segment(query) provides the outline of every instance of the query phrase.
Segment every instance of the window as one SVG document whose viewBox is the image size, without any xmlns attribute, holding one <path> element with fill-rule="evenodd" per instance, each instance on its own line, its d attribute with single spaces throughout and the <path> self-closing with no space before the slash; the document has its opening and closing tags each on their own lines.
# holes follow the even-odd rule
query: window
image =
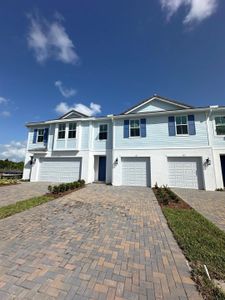
<svg viewBox="0 0 225 300">
<path fill-rule="evenodd" d="M 179 135 L 187 135 L 188 133 L 188 123 L 187 116 L 177 116 L 176 119 L 176 134 Z"/>
<path fill-rule="evenodd" d="M 131 120 L 130 123 L 130 137 L 136 137 L 140 136 L 140 121 L 138 120 Z"/>
<path fill-rule="evenodd" d="M 68 138 L 76 138 L 76 123 L 69 123 L 69 129 Z"/>
<path fill-rule="evenodd" d="M 44 129 L 38 129 L 38 133 L 37 140 L 38 143 L 42 143 L 44 140 Z"/>
<path fill-rule="evenodd" d="M 225 116 L 217 116 L 219 117 L 215 117 L 216 133 L 218 135 L 225 135 Z"/>
<path fill-rule="evenodd" d="M 58 131 L 58 139 L 64 139 L 65 137 L 65 128 L 66 128 L 65 124 L 59 124 Z"/>
<path fill-rule="evenodd" d="M 106 140 L 107 138 L 107 131 L 108 125 L 106 124 L 101 124 L 99 127 L 99 140 Z"/>
</svg>

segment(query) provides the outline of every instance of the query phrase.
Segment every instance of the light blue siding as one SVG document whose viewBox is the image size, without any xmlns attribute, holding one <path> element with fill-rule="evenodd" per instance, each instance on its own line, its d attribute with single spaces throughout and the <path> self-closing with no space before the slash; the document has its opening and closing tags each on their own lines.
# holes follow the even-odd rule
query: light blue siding
<svg viewBox="0 0 225 300">
<path fill-rule="evenodd" d="M 67 148 L 68 150 L 72 150 L 77 149 L 77 139 L 68 139 L 67 142 Z"/>
<path fill-rule="evenodd" d="M 48 145 L 48 151 L 51 151 L 53 148 L 54 137 L 55 131 L 55 125 L 53 124 L 51 125 L 50 126 L 49 130 Z"/>
<path fill-rule="evenodd" d="M 81 150 L 87 150 L 89 147 L 89 135 L 90 137 L 89 130 L 89 126 L 90 122 L 85 122 L 87 121 L 81 123 L 82 128 L 81 133 L 81 136 L 78 138 L 81 138 Z"/>
<path fill-rule="evenodd" d="M 173 110 L 181 109 L 180 107 L 174 104 L 169 104 L 171 103 L 164 102 L 160 100 L 155 99 L 131 112 L 133 113 L 150 112 L 162 111 Z"/>
<path fill-rule="evenodd" d="M 31 128 L 30 129 L 28 137 L 28 150 L 39 149 L 45 149 L 46 147 L 43 142 L 41 143 L 33 143 L 34 130 L 35 128 L 42 129 L 46 128 L 46 126 L 40 126 Z"/>
<path fill-rule="evenodd" d="M 65 139 L 56 139 L 55 144 L 55 150 L 64 150 L 66 146 L 66 142 Z"/>
<path fill-rule="evenodd" d="M 126 139 L 123 138 L 123 126 L 124 120 L 115 120 L 115 148 L 122 149 L 147 149 L 165 147 L 165 148 L 174 147 L 189 147 L 208 146 L 208 142 L 206 122 L 204 113 L 195 113 L 196 135 L 188 136 L 169 136 L 168 129 L 168 116 L 154 116 L 146 118 L 146 126 L 147 134 L 146 138 L 140 137 L 134 137 Z"/>
<path fill-rule="evenodd" d="M 111 121 L 103 121 L 99 122 L 94 122 L 93 125 L 93 149 L 96 150 L 100 150 L 111 149 L 112 147 L 112 126 Z M 108 133 L 107 140 L 99 140 L 99 125 L 102 124 L 107 124 L 108 126 Z"/>
<path fill-rule="evenodd" d="M 218 116 L 225 116 L 225 112 L 223 111 L 224 112 L 220 111 L 222 112 L 215 112 L 211 115 L 210 120 L 211 133 L 212 133 L 211 137 L 212 145 L 216 147 L 225 147 L 225 136 L 222 136 L 216 135 L 215 124 L 215 117 Z"/>
</svg>

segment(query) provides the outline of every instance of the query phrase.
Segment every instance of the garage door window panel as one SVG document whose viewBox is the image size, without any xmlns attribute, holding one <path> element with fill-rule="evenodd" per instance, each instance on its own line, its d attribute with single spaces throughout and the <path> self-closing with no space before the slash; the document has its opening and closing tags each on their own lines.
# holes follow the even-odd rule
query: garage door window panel
<svg viewBox="0 0 225 300">
<path fill-rule="evenodd" d="M 140 137 L 140 120 L 130 120 L 130 137 Z"/>
<path fill-rule="evenodd" d="M 215 117 L 216 133 L 218 135 L 225 135 L 225 116 L 217 116 L 219 117 Z"/>
<path fill-rule="evenodd" d="M 66 125 L 64 124 L 59 124 L 58 131 L 58 139 L 65 139 L 65 137 Z"/>
<path fill-rule="evenodd" d="M 188 120 L 187 116 L 177 116 L 176 119 L 176 134 L 179 135 L 188 135 Z"/>
<path fill-rule="evenodd" d="M 69 123 L 69 127 L 68 138 L 76 138 L 76 123 Z"/>
</svg>

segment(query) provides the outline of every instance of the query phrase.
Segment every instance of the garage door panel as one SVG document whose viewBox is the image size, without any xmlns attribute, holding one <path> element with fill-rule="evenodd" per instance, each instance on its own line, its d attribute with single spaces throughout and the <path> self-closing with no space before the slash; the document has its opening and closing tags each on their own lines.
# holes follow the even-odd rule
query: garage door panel
<svg viewBox="0 0 225 300">
<path fill-rule="evenodd" d="M 169 178 L 169 185 L 172 187 L 179 187 L 188 188 L 199 189 L 203 189 L 203 173 L 202 169 L 201 158 L 195 157 L 184 157 L 178 158 L 180 157 L 176 157 L 172 158 L 168 158 Z"/>
<path fill-rule="evenodd" d="M 150 184 L 150 162 L 149 158 L 137 158 L 135 157 L 125 158 L 126 157 L 122 158 L 122 183 L 123 185 L 134 186 L 149 186 Z"/>
<path fill-rule="evenodd" d="M 77 159 L 63 158 L 45 158 L 40 160 L 39 177 L 39 181 L 43 181 L 62 182 L 71 182 L 80 179 L 81 159 L 75 158 Z"/>
</svg>

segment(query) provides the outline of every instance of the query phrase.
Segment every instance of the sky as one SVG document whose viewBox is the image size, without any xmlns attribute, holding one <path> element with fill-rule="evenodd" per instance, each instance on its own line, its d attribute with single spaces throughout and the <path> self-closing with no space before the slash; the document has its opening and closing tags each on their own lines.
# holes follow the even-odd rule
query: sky
<svg viewBox="0 0 225 300">
<path fill-rule="evenodd" d="M 142 100 L 157 94 L 196 106 L 217 105 L 225 105 L 225 2 L 220 0 L 75 0 L 60 1 L 62 0 L 35 1 L 29 0 L 2 0 L 0 6 L 0 159 L 23 160 L 27 136 L 26 122 L 54 119 L 74 108 L 88 115 L 97 116 L 120 113 Z"/>
</svg>

